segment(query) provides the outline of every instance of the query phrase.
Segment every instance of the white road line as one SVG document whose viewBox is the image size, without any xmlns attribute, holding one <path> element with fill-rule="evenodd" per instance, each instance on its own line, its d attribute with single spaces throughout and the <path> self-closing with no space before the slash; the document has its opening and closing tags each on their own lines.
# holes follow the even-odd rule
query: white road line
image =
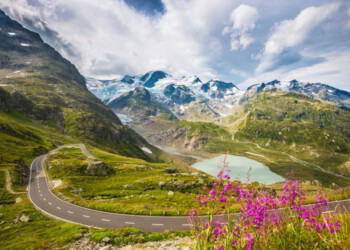
<svg viewBox="0 0 350 250">
<path fill-rule="evenodd" d="M 87 215 L 83 215 L 83 217 L 88 218 L 89 218 L 91 217 Z"/>
<path fill-rule="evenodd" d="M 190 227 L 192 225 L 190 224 L 182 224 L 182 226 Z"/>
<path fill-rule="evenodd" d="M 134 225 L 136 223 L 130 222 L 125 222 L 125 224 Z"/>
<path fill-rule="evenodd" d="M 39 195 L 42 197 L 42 194 Z"/>
<path fill-rule="evenodd" d="M 62 209 L 59 207 L 55 207 L 60 210 Z"/>
<path fill-rule="evenodd" d="M 165 226 L 162 224 L 152 224 L 152 226 Z"/>
<path fill-rule="evenodd" d="M 71 211 L 67 211 L 68 213 L 73 214 L 73 212 Z"/>
<path fill-rule="evenodd" d="M 43 198 L 44 201 L 46 201 L 46 198 Z"/>
<path fill-rule="evenodd" d="M 52 205 L 52 203 L 50 202 L 47 203 L 50 205 Z"/>
<path fill-rule="evenodd" d="M 40 193 L 41 193 L 40 189 L 39 192 Z"/>
<path fill-rule="evenodd" d="M 110 222 L 110 220 L 108 219 L 102 219 L 102 221 Z"/>
</svg>

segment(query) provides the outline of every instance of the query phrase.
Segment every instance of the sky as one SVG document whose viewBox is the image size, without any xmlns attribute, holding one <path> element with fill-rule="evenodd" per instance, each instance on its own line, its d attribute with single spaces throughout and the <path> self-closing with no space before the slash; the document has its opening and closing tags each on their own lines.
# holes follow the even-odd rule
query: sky
<svg viewBox="0 0 350 250">
<path fill-rule="evenodd" d="M 39 33 L 44 40 L 77 66 L 83 75 L 102 79 L 110 79 L 127 74 L 132 75 L 141 74 L 153 70 L 162 70 L 174 76 L 197 75 L 204 81 L 214 78 L 235 83 L 239 88 L 244 89 L 253 84 L 270 81 L 276 79 L 322 82 L 350 92 L 350 0 L 344 0 L 217 0 L 59 0 L 0 0 L 0 8 L 27 28 Z"/>
</svg>

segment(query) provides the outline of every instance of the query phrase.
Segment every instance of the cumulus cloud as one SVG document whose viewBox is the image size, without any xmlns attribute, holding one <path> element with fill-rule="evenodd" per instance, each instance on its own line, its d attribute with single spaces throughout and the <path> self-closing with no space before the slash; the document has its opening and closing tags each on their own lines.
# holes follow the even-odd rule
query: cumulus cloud
<svg viewBox="0 0 350 250">
<path fill-rule="evenodd" d="M 245 50 L 250 44 L 254 42 L 254 38 L 248 33 L 256 27 L 256 23 L 259 18 L 258 10 L 254 7 L 245 4 L 241 4 L 231 12 L 230 18 L 229 25 L 224 28 L 222 33 L 225 34 L 231 33 L 231 50 L 237 50 L 241 49 Z"/>
<path fill-rule="evenodd" d="M 325 5 L 318 7 L 309 7 L 301 11 L 299 15 L 295 19 L 289 20 L 285 20 L 275 25 L 273 32 L 265 43 L 263 53 L 262 52 L 260 63 L 256 69 L 258 73 L 266 71 L 272 69 L 278 62 L 279 57 L 283 52 L 300 44 L 305 41 L 309 34 L 318 26 L 324 22 L 334 14 L 340 8 L 340 3 L 333 3 Z"/>
<path fill-rule="evenodd" d="M 224 0 L 219 3 L 209 0 L 163 0 L 165 13 L 152 16 L 144 14 L 129 6 L 126 2 L 119 0 L 104 0 L 103 4 L 98 0 L 83 1 L 79 0 L 35 0 L 33 5 L 33 0 L 4 0 L 0 2 L 0 7 L 5 7 L 7 12 L 21 20 L 32 20 L 38 27 L 40 22 L 57 33 L 56 41 L 64 41 L 59 44 L 52 41 L 48 42 L 70 59 L 84 74 L 100 77 L 116 74 L 137 74 L 156 69 L 163 70 L 175 75 L 190 74 L 197 74 L 206 77 L 214 77 L 217 73 L 211 65 L 215 59 L 220 57 L 222 46 L 216 32 L 223 27 L 221 17 L 229 14 L 235 4 L 230 0 Z M 74 49 L 78 55 L 74 56 L 67 51 L 69 47 Z"/>
<path fill-rule="evenodd" d="M 82 74 L 103 79 L 128 74 L 140 74 L 150 70 L 163 70 L 175 76 L 196 74 L 204 81 L 214 78 L 244 84 L 287 77 L 296 78 L 300 77 L 312 81 L 325 81 L 341 88 L 350 77 L 341 62 L 349 64 L 339 50 L 350 51 L 350 32 L 345 29 L 350 19 L 350 1 L 339 0 L 342 6 L 329 0 L 287 1 L 274 0 L 266 1 L 244 0 L 167 0 L 148 1 L 153 5 L 148 5 L 140 1 L 114 0 L 0 0 L 0 7 L 12 18 L 16 19 L 26 27 L 40 34 L 43 39 L 76 65 Z M 159 9 L 152 11 L 155 1 Z M 331 72 L 327 71 L 327 67 L 332 68 Z"/>
</svg>

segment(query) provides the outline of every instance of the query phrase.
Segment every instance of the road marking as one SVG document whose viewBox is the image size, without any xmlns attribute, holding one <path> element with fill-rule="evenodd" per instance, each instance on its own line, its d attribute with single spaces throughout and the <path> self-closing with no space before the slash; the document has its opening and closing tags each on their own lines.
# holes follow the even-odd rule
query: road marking
<svg viewBox="0 0 350 250">
<path fill-rule="evenodd" d="M 192 225 L 190 224 L 182 224 L 182 226 L 185 226 L 190 227 Z"/>
<path fill-rule="evenodd" d="M 41 193 L 40 189 L 39 192 L 40 193 Z"/>
<path fill-rule="evenodd" d="M 43 198 L 44 201 L 46 201 L 46 198 Z"/>
<path fill-rule="evenodd" d="M 152 226 L 165 226 L 162 224 L 152 224 Z"/>
<path fill-rule="evenodd" d="M 42 197 L 42 194 L 39 195 Z"/>
<path fill-rule="evenodd" d="M 134 225 L 136 223 L 130 222 L 125 222 L 125 224 Z"/>
<path fill-rule="evenodd" d="M 83 215 L 83 217 L 88 218 L 89 218 L 91 217 L 87 215 Z"/>
<path fill-rule="evenodd" d="M 47 203 L 50 205 L 52 205 L 52 203 L 50 202 Z"/>
<path fill-rule="evenodd" d="M 67 211 L 68 213 L 73 214 L 73 212 L 71 211 Z"/>
<path fill-rule="evenodd" d="M 59 208 L 58 206 L 57 209 L 61 210 L 60 206 Z"/>
<path fill-rule="evenodd" d="M 110 222 L 110 220 L 108 219 L 102 219 L 102 221 Z"/>
</svg>

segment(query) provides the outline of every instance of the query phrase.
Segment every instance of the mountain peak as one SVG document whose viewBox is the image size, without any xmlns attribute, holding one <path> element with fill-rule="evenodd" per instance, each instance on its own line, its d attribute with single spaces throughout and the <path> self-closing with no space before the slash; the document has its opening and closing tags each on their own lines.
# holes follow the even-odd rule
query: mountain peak
<svg viewBox="0 0 350 250">
<path fill-rule="evenodd" d="M 140 80 L 143 84 L 143 86 L 150 88 L 154 87 L 156 82 L 159 80 L 160 80 L 169 76 L 168 74 L 162 71 L 150 71 L 152 72 L 148 72 L 141 77 Z"/>
</svg>

